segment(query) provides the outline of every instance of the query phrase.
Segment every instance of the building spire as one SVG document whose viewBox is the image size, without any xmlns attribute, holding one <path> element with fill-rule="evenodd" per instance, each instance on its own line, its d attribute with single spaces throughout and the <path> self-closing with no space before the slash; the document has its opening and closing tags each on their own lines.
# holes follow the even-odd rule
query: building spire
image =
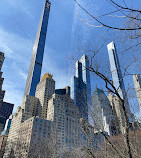
<svg viewBox="0 0 141 158">
<path fill-rule="evenodd" d="M 40 21 L 37 33 L 34 45 L 33 50 L 31 61 L 28 74 L 26 85 L 25 89 L 24 96 L 28 95 L 33 96 L 35 96 L 36 87 L 40 80 L 42 65 L 44 52 L 46 36 L 48 23 L 49 18 L 50 6 L 51 5 L 49 1 L 47 0 L 45 2 L 45 4 L 42 12 Z"/>
</svg>

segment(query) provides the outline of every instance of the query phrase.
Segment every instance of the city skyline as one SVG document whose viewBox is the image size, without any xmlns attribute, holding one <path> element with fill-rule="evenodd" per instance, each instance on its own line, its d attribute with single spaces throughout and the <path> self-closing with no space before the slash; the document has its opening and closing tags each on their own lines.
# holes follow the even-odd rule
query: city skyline
<svg viewBox="0 0 141 158">
<path fill-rule="evenodd" d="M 30 60 L 31 62 L 32 51 L 39 22 L 44 3 L 44 1 L 33 1 L 30 3 L 26 1 L 24 5 L 21 4 L 22 2 L 17 3 L 18 7 L 13 7 L 15 0 L 12 5 L 10 1 L 0 2 L 5 4 L 0 4 L 0 6 L 4 5 L 9 9 L 14 9 L 17 15 L 17 20 L 20 24 L 21 14 L 23 23 L 20 25 L 12 29 L 7 23 L 0 23 L 0 35 L 4 39 L 0 46 L 1 51 L 5 52 L 6 59 L 3 68 L 4 73 L 3 76 L 5 79 L 3 89 L 6 89 L 6 94 L 4 100 L 15 104 L 14 113 L 16 110 L 17 106 L 21 104 L 24 93 L 25 86 L 26 84 L 26 80 L 29 68 Z M 57 82 L 57 88 L 62 88 L 69 84 L 68 78 L 72 75 L 68 71 L 69 67 L 67 63 L 68 57 L 66 57 L 66 52 L 69 52 L 69 47 L 71 32 L 71 27 L 72 22 L 66 23 L 66 32 L 70 32 L 67 36 L 65 34 L 61 35 L 58 31 L 58 29 L 55 30 L 55 26 L 60 27 L 59 21 L 63 21 L 62 22 L 61 26 L 63 26 L 68 16 L 70 17 L 70 15 L 64 15 L 66 5 L 70 7 L 69 11 L 73 11 L 72 10 L 73 3 L 70 3 L 62 1 L 53 3 L 51 9 L 50 14 L 51 12 L 50 24 L 48 28 L 48 37 L 46 42 L 45 55 L 43 63 L 43 68 L 42 75 L 47 72 L 54 74 L 54 77 Z M 13 12 L 7 15 L 12 16 L 11 19 L 15 16 Z M 63 46 L 64 41 L 66 41 L 65 44 L 68 48 Z M 60 9 L 57 9 L 56 6 L 60 6 Z M 66 78 L 65 82 L 63 84 L 64 78 Z M 63 27 L 60 31 L 64 31 Z M 16 81 L 16 85 L 12 84 Z M 57 43 L 54 46 L 53 42 Z M 60 34 L 62 39 L 60 41 Z M 55 9 L 55 12 L 51 11 Z M 62 17 L 59 20 L 58 17 Z M 13 21 L 14 25 L 16 21 Z M 3 9 L 1 7 L 1 12 Z M 57 17 L 55 16 L 57 13 Z M 62 63 L 62 59 L 64 60 Z M 9 67 L 7 70 L 7 66 Z M 6 25 L 7 27 L 3 26 Z M 18 9 L 21 8 L 21 10 Z M 14 76 L 13 74 L 14 71 Z"/>
<path fill-rule="evenodd" d="M 141 121 L 141 109 L 139 112 L 139 106 L 141 102 L 140 89 L 141 91 L 141 69 L 140 64 L 141 58 L 140 47 L 138 41 L 141 38 L 133 39 L 140 34 L 140 25 L 138 28 L 126 26 L 125 21 L 129 20 L 129 26 L 133 21 L 138 22 L 141 15 L 141 10 L 131 9 L 130 3 L 124 2 L 106 1 L 107 5 L 96 0 L 76 0 L 72 1 L 61 0 L 57 1 L 51 0 L 45 0 L 41 1 L 37 0 L 12 0 L 14 1 L 6 0 L 0 3 L 0 17 L 2 17 L 2 23 L 0 23 L 0 125 L 0 157 L 6 158 L 13 157 L 18 158 L 41 157 L 68 158 L 81 157 L 85 158 L 92 157 L 109 157 L 113 158 L 122 157 L 126 157 L 133 158 L 141 155 L 140 149 Z M 128 16 L 124 17 L 128 12 L 133 14 Z M 138 19 L 135 13 L 140 13 Z M 128 34 L 131 30 L 132 37 Z M 36 37 L 32 38 L 36 33 Z"/>
<path fill-rule="evenodd" d="M 122 3 L 119 5 L 112 1 L 106 1 L 107 5 L 101 3 L 96 0 L 96 3 L 92 3 L 92 0 L 74 0 L 73 2 L 62 0 L 58 2 L 51 0 L 45 0 L 39 4 L 44 8 L 42 9 L 36 4 L 32 4 L 33 0 L 27 3 L 26 0 L 14 0 L 10 4 L 10 0 L 6 0 L 2 3 L 8 5 L 6 8 L 13 7 L 13 12 L 17 11 L 15 18 L 8 21 L 3 18 L 6 22 L 7 27 L 0 28 L 0 75 L 1 79 L 0 86 L 0 129 L 1 133 L 0 140 L 0 157 L 6 158 L 13 157 L 17 158 L 20 157 L 24 158 L 35 157 L 52 157 L 56 158 L 69 157 L 81 157 L 85 158 L 90 157 L 127 157 L 132 158 L 141 155 L 139 148 L 140 146 L 137 133 L 141 133 L 141 110 L 138 111 L 141 99 L 140 93 L 141 85 L 141 76 L 140 60 L 141 54 L 137 49 L 138 44 L 134 45 L 129 36 L 124 42 L 127 34 L 119 33 L 121 32 L 131 30 L 123 24 L 119 26 L 120 17 L 115 21 L 110 19 L 118 14 L 122 13 L 126 15 L 126 9 L 130 12 L 140 12 L 140 11 L 122 7 Z M 119 10 L 104 14 L 104 10 L 109 11 L 111 3 L 121 10 Z M 113 17 L 102 19 L 112 21 L 106 26 L 104 21 L 102 24 L 101 19 L 111 13 Z M 19 20 L 14 32 L 9 32 L 13 29 L 8 29 L 9 25 Z M 33 41 L 32 33 L 37 27 L 36 21 L 39 24 L 36 36 Z M 33 18 L 32 10 L 39 8 L 41 9 Z M 131 19 L 140 20 L 133 17 L 126 17 L 125 20 Z M 128 28 L 122 29 L 118 28 L 124 26 Z M 141 32 L 136 30 L 141 28 L 133 28 L 138 32 L 135 33 Z M 136 47 L 131 53 L 130 49 Z M 37 15 L 42 15 L 39 20 Z M 2 12 L 0 6 L 0 17 Z M 124 6 L 127 4 L 123 0 Z M 138 35 L 133 33 L 133 37 Z M 33 50 L 29 49 L 33 45 Z M 119 139 L 120 144 L 116 143 Z M 24 14 L 26 18 L 23 20 Z M 115 28 L 112 26 L 116 24 Z"/>
<path fill-rule="evenodd" d="M 38 1 L 32 6 L 30 1 L 29 5 L 25 0 L 25 4 L 23 8 L 21 2 L 18 3 L 18 7 L 14 7 L 16 0 L 12 4 L 6 0 L 5 2 L 0 2 L 0 3 L 4 3 L 9 9 L 11 8 L 16 10 L 13 14 L 11 12 L 11 20 L 15 16 L 14 13 L 20 13 L 15 20 L 11 23 L 13 24 L 5 23 L 4 18 L 0 24 L 0 34 L 2 38 L 3 36 L 4 42 L 0 46 L 1 51 L 5 52 L 6 58 L 2 72 L 4 72 L 3 76 L 5 79 L 3 88 L 6 92 L 5 101 L 7 101 L 15 104 L 15 110 L 17 106 L 21 104 L 28 70 L 31 57 L 33 43 L 35 38 L 35 36 L 37 29 L 41 11 L 45 1 L 39 3 Z M 51 10 L 51 16 L 52 17 L 50 21 L 49 31 L 45 53 L 46 54 L 43 65 L 44 65 L 43 70 L 42 77 L 45 72 L 49 72 L 53 74 L 57 84 L 57 88 L 62 88 L 68 85 L 71 86 L 71 78 L 75 72 L 72 69 L 73 64 L 71 64 L 75 52 L 71 51 L 71 43 L 72 39 L 76 39 L 74 32 L 78 27 L 79 24 L 82 29 L 78 32 L 82 32 L 82 40 L 81 44 L 85 44 L 86 39 L 90 38 L 89 33 L 90 35 L 91 31 L 89 32 L 86 27 L 80 20 L 79 22 L 79 17 L 73 17 L 76 12 L 79 12 L 76 6 L 71 2 L 65 2 L 62 0 L 59 2 L 53 2 Z M 91 80 L 94 79 L 92 83 L 92 92 L 94 91 L 96 83 L 101 86 L 103 85 L 99 83 L 101 83 L 97 78 L 92 76 Z M 106 56 L 107 52 L 106 47 L 105 46 L 103 50 L 104 54 L 103 58 L 109 58 Z M 85 52 L 77 54 L 75 58 L 79 59 Z M 25 16 L 22 23 L 21 20 L 20 15 Z M 7 11 L 7 15 L 3 15 L 6 20 L 8 15 L 10 16 Z M 11 26 L 16 24 L 17 23 L 19 24 L 15 28 Z M 88 32 L 86 35 L 87 37 L 84 38 L 84 34 L 87 30 Z M 69 17 L 70 21 L 68 23 L 66 22 Z M 64 11 L 68 14 L 63 15 Z M 56 27 L 61 29 L 57 31 Z M 16 80 L 16 85 L 13 84 Z M 62 26 L 67 29 L 64 30 Z M 64 40 L 66 45 L 64 47 Z M 2 15 L 2 9 L 0 13 Z M 69 8 L 67 10 L 64 8 Z M 85 28 L 83 33 L 83 28 Z M 21 11 L 18 9 L 21 8 Z M 56 10 L 54 12 L 52 10 Z M 78 43 L 78 47 L 80 46 Z M 129 82 L 133 82 L 132 80 Z M 57 18 L 60 17 L 60 19 Z"/>
</svg>

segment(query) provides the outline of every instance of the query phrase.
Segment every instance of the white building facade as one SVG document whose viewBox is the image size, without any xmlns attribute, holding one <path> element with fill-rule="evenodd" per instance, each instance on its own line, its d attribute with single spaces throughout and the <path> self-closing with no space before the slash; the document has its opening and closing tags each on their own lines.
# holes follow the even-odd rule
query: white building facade
<svg viewBox="0 0 141 158">
<path fill-rule="evenodd" d="M 141 112 L 141 77 L 138 75 L 133 75 L 133 77 L 134 85 L 137 97 L 139 104 L 140 110 Z"/>
</svg>

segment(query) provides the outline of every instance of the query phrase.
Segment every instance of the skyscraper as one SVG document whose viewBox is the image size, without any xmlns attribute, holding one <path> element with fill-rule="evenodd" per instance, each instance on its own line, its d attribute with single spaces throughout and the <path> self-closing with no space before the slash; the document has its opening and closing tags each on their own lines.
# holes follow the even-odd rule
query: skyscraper
<svg viewBox="0 0 141 158">
<path fill-rule="evenodd" d="M 81 59 L 80 60 L 81 64 L 82 62 L 82 77 L 83 81 L 86 85 L 87 93 L 87 102 L 90 107 L 91 104 L 91 88 L 90 75 L 90 71 L 88 70 L 89 66 L 89 60 L 87 56 L 85 55 L 83 55 Z"/>
<path fill-rule="evenodd" d="M 76 107 L 74 103 L 74 102 L 66 92 L 66 94 L 62 93 L 61 95 L 61 90 L 60 88 L 60 94 L 54 94 L 52 96 L 48 103 L 48 110 L 47 119 L 53 121 L 54 126 L 53 130 L 56 131 L 57 131 L 58 138 L 57 139 L 57 148 L 68 149 L 68 148 L 72 149 L 74 146 L 76 147 L 80 146 L 80 140 L 81 142 L 80 135 L 81 131 L 80 130 L 80 124 L 79 111 Z M 59 92 L 59 90 L 58 89 L 57 93 Z"/>
<path fill-rule="evenodd" d="M 87 69 L 89 66 L 89 61 L 87 56 L 85 55 L 83 55 L 81 59 L 79 59 L 81 60 L 76 62 L 76 76 L 73 77 L 71 83 L 72 84 L 71 91 L 71 98 L 74 99 L 75 103 L 78 107 L 80 112 L 82 115 L 81 117 L 85 117 L 83 118 L 88 119 L 88 105 L 92 104 L 91 103 L 91 95 L 90 78 L 90 74 L 88 70 Z"/>
<path fill-rule="evenodd" d="M 74 102 L 74 100 L 70 98 L 70 87 L 66 87 L 63 89 L 55 89 L 55 82 L 51 74 L 46 73 L 41 80 L 37 86 L 36 93 L 36 97 L 28 95 L 24 97 L 21 107 L 18 107 L 16 112 L 13 116 L 8 136 L 7 143 L 5 149 L 5 153 L 3 157 L 6 158 L 13 157 L 11 156 L 14 152 L 14 156 L 18 157 L 19 152 L 24 158 L 30 157 L 29 155 L 37 152 L 37 148 L 40 150 L 44 144 L 41 143 L 45 142 L 45 144 L 50 143 L 52 145 L 50 149 L 55 149 L 55 154 L 59 155 L 58 157 L 65 151 L 72 150 L 81 149 L 80 148 L 84 149 L 84 146 L 89 146 L 92 152 L 97 151 L 99 144 L 99 138 L 97 138 L 97 134 L 94 133 L 94 128 L 89 125 L 84 118 L 86 124 L 87 134 L 85 131 L 84 133 L 85 125 L 83 122 L 83 127 L 81 127 L 82 124 L 80 118 L 82 113 L 80 113 L 78 108 Z M 44 150 L 45 154 L 49 152 Z M 40 151 L 38 155 L 42 154 Z M 14 143 L 14 148 L 12 147 Z M 36 149 L 34 148 L 36 144 Z"/>
<path fill-rule="evenodd" d="M 131 113 L 128 101 L 127 95 L 124 84 L 123 77 L 122 75 L 120 66 L 118 56 L 116 50 L 116 48 L 114 42 L 112 42 L 107 45 L 109 57 L 110 63 L 110 68 L 112 76 L 113 83 L 115 87 L 118 91 L 119 94 L 122 99 L 124 99 L 125 103 L 126 112 L 130 115 Z"/>
<path fill-rule="evenodd" d="M 100 89 L 96 87 L 95 91 L 94 92 L 92 97 L 92 101 L 93 111 L 92 110 L 94 125 L 95 129 L 98 131 L 100 130 L 105 132 L 109 134 L 107 135 L 114 135 L 116 132 L 115 127 L 117 126 L 113 124 L 114 120 L 114 118 L 112 108 L 108 99 L 106 95 L 103 90 Z"/>
<path fill-rule="evenodd" d="M 1 71 L 2 67 L 5 57 L 4 58 L 4 53 L 0 52 L 0 107 L 1 107 L 3 100 L 5 92 L 5 91 L 2 90 L 2 87 L 4 78 L 2 78 L 2 72 Z"/>
<path fill-rule="evenodd" d="M 123 133 L 124 131 L 125 122 L 124 119 L 124 112 L 121 106 L 121 104 L 118 97 L 114 95 L 109 92 L 108 97 L 108 98 L 110 102 L 110 104 L 112 108 L 113 114 L 115 119 L 115 123 L 116 127 L 115 125 L 116 128 L 115 128 L 117 132 L 117 135 L 119 133 Z"/>
<path fill-rule="evenodd" d="M 12 113 L 14 105 L 10 103 L 4 102 L 3 101 L 5 93 L 4 89 L 3 91 L 2 88 L 2 87 L 4 79 L 3 77 L 2 79 L 2 73 L 1 71 L 2 67 L 5 57 L 3 52 L 0 52 L 0 131 L 1 133 L 5 125 L 6 121 Z"/>
<path fill-rule="evenodd" d="M 28 95 L 33 96 L 35 96 L 36 87 L 40 80 L 42 66 L 44 50 L 45 46 L 46 35 L 47 31 L 48 22 L 50 9 L 50 5 L 51 5 L 49 1 L 47 0 L 45 2 L 45 4 L 42 13 L 38 29 L 36 37 L 35 42 L 33 49 L 33 51 L 30 65 L 28 75 L 25 89 L 24 96 Z"/>
<path fill-rule="evenodd" d="M 6 121 L 12 113 L 14 106 L 15 105 L 7 102 L 3 102 L 1 107 L 0 110 L 0 116 L 4 117 L 5 119 Z"/>
<path fill-rule="evenodd" d="M 48 106 L 48 102 L 52 95 L 54 94 L 55 90 L 55 82 L 53 78 L 53 75 L 52 75 L 48 73 L 44 74 L 44 75 L 41 80 L 38 84 L 36 90 L 36 94 L 34 95 L 38 98 L 39 98 L 40 103 L 42 108 L 42 112 L 41 117 L 43 118 L 47 118 L 47 112 Z"/>
<path fill-rule="evenodd" d="M 134 85 L 136 92 L 136 93 L 138 100 L 140 108 L 140 112 L 141 110 L 141 77 L 138 75 L 133 75 Z"/>
</svg>

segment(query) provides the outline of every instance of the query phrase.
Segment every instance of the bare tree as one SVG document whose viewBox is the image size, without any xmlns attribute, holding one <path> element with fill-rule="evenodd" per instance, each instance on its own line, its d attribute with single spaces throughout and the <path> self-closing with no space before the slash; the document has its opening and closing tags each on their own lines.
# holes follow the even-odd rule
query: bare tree
<svg viewBox="0 0 141 158">
<path fill-rule="evenodd" d="M 125 2 L 127 1 L 123 0 L 122 1 L 112 0 L 104 0 L 100 3 L 104 3 L 106 8 L 111 8 L 111 12 L 103 10 L 103 8 L 99 9 L 99 10 L 96 15 L 94 13 L 90 13 L 93 8 L 89 7 L 89 9 L 82 3 L 78 0 L 74 0 L 75 4 L 83 11 L 81 12 L 86 14 L 84 15 L 87 15 L 87 18 L 83 17 L 82 13 L 82 17 L 79 17 L 80 21 L 84 23 L 87 27 L 91 27 L 97 31 L 98 32 L 100 32 L 96 30 L 101 30 L 100 34 L 98 35 L 97 39 L 97 41 L 99 37 L 101 42 L 103 37 L 104 39 L 107 34 L 108 37 L 108 33 L 110 34 L 110 38 L 114 36 L 115 37 L 117 42 L 118 39 L 122 48 L 121 52 L 127 52 L 128 54 L 132 52 L 132 56 L 135 57 L 134 55 L 137 50 L 139 51 L 139 50 L 141 43 L 141 38 L 140 40 L 141 34 L 141 10 L 137 9 L 135 9 L 139 6 L 133 7 L 130 1 Z M 136 1 L 132 3 L 136 4 Z M 103 41 L 107 40 L 107 36 L 105 40 Z M 101 12 L 103 13 L 98 13 Z"/>
<path fill-rule="evenodd" d="M 105 89 L 107 89 L 107 91 L 111 93 L 116 97 L 119 104 L 116 105 L 122 110 L 122 114 L 124 119 L 124 124 L 120 118 L 118 122 L 122 130 L 121 129 L 121 133 L 119 136 L 122 141 L 121 145 L 120 147 L 118 143 L 115 143 L 118 138 L 119 137 L 110 138 L 106 135 L 105 134 L 103 129 L 101 127 L 101 132 L 100 129 L 95 122 L 97 122 L 101 124 L 98 119 L 93 112 L 93 110 L 90 110 L 94 125 L 98 131 L 100 131 L 105 140 L 104 146 L 106 146 L 106 148 L 109 148 L 110 145 L 110 150 L 106 150 L 105 154 L 109 157 L 117 157 L 124 158 L 122 157 L 132 158 L 137 156 L 135 155 L 141 156 L 139 151 L 139 146 L 140 146 L 139 142 L 133 140 L 137 140 L 137 137 L 140 137 L 136 135 L 136 127 L 133 127 L 134 133 L 132 132 L 131 134 L 131 129 L 130 127 L 131 125 L 129 121 L 128 113 L 125 107 L 125 98 L 121 98 L 120 94 L 119 93 L 118 88 L 115 87 L 112 80 L 111 81 L 107 75 L 106 77 L 106 73 L 102 72 L 100 72 L 100 67 L 96 65 L 93 66 L 93 61 L 95 57 L 95 53 L 91 58 L 91 63 L 88 69 L 86 70 L 90 71 L 99 77 L 105 84 Z M 125 77 L 126 73 L 127 70 L 130 65 L 129 65 L 124 69 L 124 73 L 123 78 Z M 85 124 L 84 125 L 84 131 L 87 131 L 88 129 L 87 123 Z M 101 151 L 103 151 L 102 149 L 103 147 L 101 147 Z M 117 121 L 117 118 L 114 120 Z M 140 130 L 139 126 L 138 129 Z M 106 103 L 105 106 L 107 106 Z M 137 132 L 140 133 L 140 132 L 141 131 Z M 107 145 L 108 143 L 108 147 Z M 104 156 L 103 154 L 102 156 Z M 116 124 L 115 125 L 116 127 Z M 135 139 L 134 138 L 135 136 Z M 119 142 L 120 144 L 120 141 Z M 95 157 L 95 154 L 94 155 Z"/>
<path fill-rule="evenodd" d="M 99 28 L 100 27 L 106 27 L 110 29 L 112 29 L 124 31 L 128 31 L 141 30 L 141 25 L 140 27 L 141 21 L 140 17 L 141 15 L 141 10 L 136 9 L 128 7 L 126 3 L 125 2 L 124 0 L 124 5 L 120 5 L 117 1 L 117 4 L 115 1 L 111 0 L 105 0 L 109 3 L 110 3 L 115 10 L 111 12 L 108 12 L 102 15 L 97 16 L 97 17 L 91 14 L 89 10 L 85 9 L 84 6 L 83 6 L 76 0 L 74 0 L 77 5 L 87 14 L 94 20 L 100 24 Z M 125 17 L 130 21 L 130 25 L 132 22 L 132 25 L 123 27 L 119 27 L 113 26 L 109 24 L 107 24 L 103 22 L 100 19 L 99 21 L 100 17 L 106 17 L 110 15 L 111 16 L 116 12 L 117 14 L 117 12 L 121 14 L 120 16 L 115 16 L 116 18 L 120 17 L 124 17 L 125 19 Z M 91 25 L 91 26 L 95 27 L 99 27 L 97 26 Z"/>
</svg>

